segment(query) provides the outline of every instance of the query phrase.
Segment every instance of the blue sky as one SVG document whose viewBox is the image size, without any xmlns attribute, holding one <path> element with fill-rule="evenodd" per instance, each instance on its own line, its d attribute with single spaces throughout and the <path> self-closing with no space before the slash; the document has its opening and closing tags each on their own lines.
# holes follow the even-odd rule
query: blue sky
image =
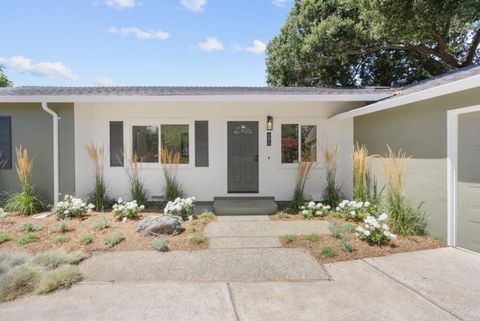
<svg viewBox="0 0 480 321">
<path fill-rule="evenodd" d="M 6 73 L 16 86 L 29 85 L 91 86 L 96 85 L 143 85 L 260 86 L 265 85 L 265 59 L 264 46 L 279 32 L 293 4 L 292 0 L 44 0 L 2 0 L 0 6 L 2 14 L 2 27 L 0 31 L 0 63 L 6 67 Z"/>
</svg>

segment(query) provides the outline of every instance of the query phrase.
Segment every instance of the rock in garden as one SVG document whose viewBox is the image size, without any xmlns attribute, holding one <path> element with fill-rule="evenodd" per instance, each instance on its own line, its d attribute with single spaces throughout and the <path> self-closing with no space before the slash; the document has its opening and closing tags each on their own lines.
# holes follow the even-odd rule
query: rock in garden
<svg viewBox="0 0 480 321">
<path fill-rule="evenodd" d="M 150 235 L 163 235 L 167 234 L 176 235 L 180 233 L 183 229 L 181 224 L 183 220 L 179 217 L 170 215 L 152 215 L 147 217 L 146 217 L 140 221 L 137 231 L 145 236 Z"/>
</svg>

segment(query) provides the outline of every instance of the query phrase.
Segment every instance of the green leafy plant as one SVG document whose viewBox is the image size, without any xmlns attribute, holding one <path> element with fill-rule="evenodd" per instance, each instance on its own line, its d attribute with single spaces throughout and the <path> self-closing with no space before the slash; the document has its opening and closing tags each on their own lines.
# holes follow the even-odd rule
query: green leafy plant
<svg viewBox="0 0 480 321">
<path fill-rule="evenodd" d="M 336 172 L 337 170 L 336 159 L 338 152 L 338 146 L 331 147 L 326 147 L 322 148 L 322 151 L 324 159 L 324 163 L 326 174 L 326 185 L 323 192 L 323 203 L 330 206 L 332 208 L 336 208 L 342 199 L 341 188 L 337 186 L 336 179 Z"/>
<path fill-rule="evenodd" d="M 203 211 L 201 215 L 199 216 L 204 219 L 213 220 L 215 217 L 214 213 L 210 211 Z"/>
<path fill-rule="evenodd" d="M 68 231 L 69 229 L 70 222 L 68 219 L 64 219 L 57 223 L 57 224 L 55 227 L 51 228 L 51 231 L 55 233 L 64 233 Z"/>
<path fill-rule="evenodd" d="M 25 223 L 21 223 L 19 229 L 22 231 L 30 232 L 34 232 L 39 231 L 43 229 L 43 225 L 30 222 L 23 222 Z"/>
<path fill-rule="evenodd" d="M 37 241 L 40 239 L 39 236 L 33 233 L 28 233 L 24 235 L 16 242 L 21 245 L 26 245 L 33 242 Z"/>
<path fill-rule="evenodd" d="M 69 237 L 65 235 L 59 235 L 55 236 L 52 240 L 52 242 L 55 244 L 59 244 L 67 242 L 70 240 L 70 237 Z"/>
<path fill-rule="evenodd" d="M 105 238 L 105 245 L 106 245 L 110 248 L 114 247 L 124 240 L 125 240 L 125 237 L 120 233 L 116 233 L 111 235 L 110 235 Z"/>
<path fill-rule="evenodd" d="M 316 233 L 312 233 L 307 235 L 303 238 L 306 240 L 310 242 L 318 242 L 320 239 L 320 235 Z"/>
<path fill-rule="evenodd" d="M 4 208 L 7 212 L 17 212 L 26 215 L 32 215 L 44 211 L 46 208 L 46 204 L 40 194 L 34 186 L 32 181 L 33 161 L 29 157 L 27 149 L 23 149 L 21 145 L 20 147 L 16 149 L 16 156 L 17 160 L 16 165 L 16 170 L 21 188 L 21 192 L 10 195 L 6 200 Z"/>
<path fill-rule="evenodd" d="M 278 219 L 290 219 L 291 217 L 291 215 L 287 213 L 286 213 L 283 211 L 279 212 L 277 215 Z"/>
<path fill-rule="evenodd" d="M 184 193 L 179 182 L 178 183 L 177 175 L 178 167 L 181 160 L 181 156 L 179 152 L 171 151 L 167 149 L 161 149 L 161 158 L 164 176 L 165 181 L 164 184 L 164 193 L 165 201 L 170 202 L 174 201 L 178 198 L 183 198 Z"/>
<path fill-rule="evenodd" d="M 159 237 L 154 240 L 153 246 L 156 251 L 162 252 L 166 252 L 169 250 L 167 238 L 163 236 L 161 237 Z"/>
<path fill-rule="evenodd" d="M 194 212 L 195 204 L 195 197 L 189 197 L 185 199 L 182 198 L 178 198 L 173 201 L 169 201 L 166 205 L 164 209 L 164 213 L 170 215 L 180 216 L 183 220 L 186 220 L 189 216 L 193 216 Z"/>
<path fill-rule="evenodd" d="M 113 205 L 113 209 L 112 212 L 114 217 L 119 221 L 125 219 L 123 218 L 130 219 L 134 219 L 138 218 L 140 214 L 144 209 L 144 205 L 139 206 L 135 200 L 128 202 L 125 201 L 120 198 L 119 198 L 116 204 Z"/>
<path fill-rule="evenodd" d="M 332 258 L 337 256 L 337 254 L 333 247 L 329 245 L 326 245 L 322 247 L 321 251 L 321 255 L 328 258 Z"/>
<path fill-rule="evenodd" d="M 13 238 L 10 234 L 4 233 L 0 233 L 0 244 L 4 243 L 13 239 Z"/>
<path fill-rule="evenodd" d="M 194 219 L 191 224 L 194 225 L 201 225 L 205 224 L 205 221 L 204 221 L 200 219 Z"/>
<path fill-rule="evenodd" d="M 93 237 L 89 234 L 84 234 L 80 236 L 80 240 L 79 240 L 81 244 L 86 245 L 87 245 L 93 242 Z"/>
<path fill-rule="evenodd" d="M 99 230 L 103 230 L 109 227 L 108 219 L 104 216 L 99 216 L 93 220 L 93 223 L 94 229 Z"/>
<path fill-rule="evenodd" d="M 205 242 L 205 238 L 201 236 L 194 235 L 189 238 L 189 241 L 191 244 L 198 245 Z"/>
<path fill-rule="evenodd" d="M 104 211 L 110 207 L 113 203 L 110 197 L 104 178 L 103 172 L 104 172 L 105 155 L 104 146 L 98 146 L 91 144 L 86 147 L 88 155 L 94 166 L 95 170 L 95 183 L 93 191 L 89 194 L 88 202 L 94 204 L 96 211 Z"/>
<path fill-rule="evenodd" d="M 427 223 L 426 214 L 421 208 L 422 204 L 415 208 L 411 204 L 404 195 L 403 190 L 403 181 L 404 171 L 406 164 L 406 154 L 400 151 L 394 153 L 388 145 L 388 152 L 384 159 L 383 168 L 387 184 L 387 194 L 386 205 L 390 218 L 390 223 L 392 230 L 398 234 L 407 236 L 412 235 L 427 235 Z"/>
<path fill-rule="evenodd" d="M 340 247 L 342 251 L 350 253 L 354 251 L 355 250 L 355 246 L 353 244 L 347 236 L 342 235 L 340 239 Z"/>
<path fill-rule="evenodd" d="M 334 224 L 330 224 L 328 228 L 330 232 L 335 238 L 339 238 L 343 235 L 345 231 L 342 225 Z"/>
<path fill-rule="evenodd" d="M 298 239 L 296 235 L 286 235 L 282 237 L 283 241 L 286 243 L 290 243 L 294 242 Z"/>
<path fill-rule="evenodd" d="M 139 171 L 140 167 L 139 158 L 137 154 L 133 153 L 128 159 L 126 170 L 129 181 L 130 194 L 132 200 L 136 201 L 139 206 L 144 206 L 144 207 L 148 205 L 148 192 L 144 185 L 144 183 Z"/>
<path fill-rule="evenodd" d="M 387 213 L 383 213 L 377 218 L 371 216 L 367 216 L 364 221 L 364 225 L 356 227 L 356 232 L 359 237 L 363 240 L 367 241 L 370 245 L 380 245 L 385 244 L 392 240 L 396 240 L 397 236 L 391 232 L 389 227 L 386 223 L 388 219 Z"/>
</svg>

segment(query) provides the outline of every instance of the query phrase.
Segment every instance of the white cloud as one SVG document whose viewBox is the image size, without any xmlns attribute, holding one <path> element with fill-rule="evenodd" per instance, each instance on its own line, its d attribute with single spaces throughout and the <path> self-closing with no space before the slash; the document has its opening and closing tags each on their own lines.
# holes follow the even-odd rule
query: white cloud
<svg viewBox="0 0 480 321">
<path fill-rule="evenodd" d="M 223 44 L 217 38 L 211 37 L 207 37 L 205 41 L 198 44 L 198 48 L 202 49 L 201 50 L 210 52 L 223 50 L 224 48 Z"/>
<path fill-rule="evenodd" d="M 78 76 L 75 75 L 70 68 L 66 66 L 61 62 L 41 62 L 36 64 L 32 64 L 31 60 L 23 56 L 13 56 L 9 58 L 0 57 L 0 64 L 4 65 L 7 68 L 18 72 L 25 73 L 29 73 L 33 75 L 50 78 L 56 77 L 74 81 L 78 80 Z"/>
<path fill-rule="evenodd" d="M 265 52 L 266 48 L 266 44 L 259 40 L 254 40 L 251 46 L 245 49 L 245 51 L 256 54 L 260 54 Z"/>
<path fill-rule="evenodd" d="M 272 0 L 272 2 L 275 6 L 279 7 L 283 7 L 291 0 Z"/>
<path fill-rule="evenodd" d="M 105 2 L 107 6 L 113 7 L 119 9 L 123 9 L 132 8 L 136 6 L 135 0 L 106 0 Z"/>
<path fill-rule="evenodd" d="M 103 76 L 97 76 L 95 79 L 95 83 L 100 86 L 113 86 L 115 85 L 114 81 L 110 78 Z"/>
<path fill-rule="evenodd" d="M 200 12 L 203 11 L 207 2 L 207 0 L 181 0 L 181 3 L 183 7 L 190 11 L 196 12 Z"/>
<path fill-rule="evenodd" d="M 122 37 L 126 37 L 131 34 L 135 36 L 137 39 L 144 40 L 166 40 L 171 35 L 167 32 L 161 31 L 145 30 L 135 27 L 126 27 L 120 28 L 118 29 L 114 27 L 110 27 L 109 30 L 110 33 L 118 34 L 122 36 Z"/>
</svg>

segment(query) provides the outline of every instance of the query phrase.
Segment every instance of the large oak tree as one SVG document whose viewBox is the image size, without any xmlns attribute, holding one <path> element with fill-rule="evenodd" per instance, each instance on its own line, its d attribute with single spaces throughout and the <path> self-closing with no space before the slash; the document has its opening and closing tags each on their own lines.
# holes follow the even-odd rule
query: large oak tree
<svg viewBox="0 0 480 321">
<path fill-rule="evenodd" d="M 293 8 L 285 24 L 279 33 L 268 45 L 266 62 L 268 83 L 273 86 L 401 86 L 459 68 L 480 62 L 480 0 L 296 0 Z"/>
</svg>

